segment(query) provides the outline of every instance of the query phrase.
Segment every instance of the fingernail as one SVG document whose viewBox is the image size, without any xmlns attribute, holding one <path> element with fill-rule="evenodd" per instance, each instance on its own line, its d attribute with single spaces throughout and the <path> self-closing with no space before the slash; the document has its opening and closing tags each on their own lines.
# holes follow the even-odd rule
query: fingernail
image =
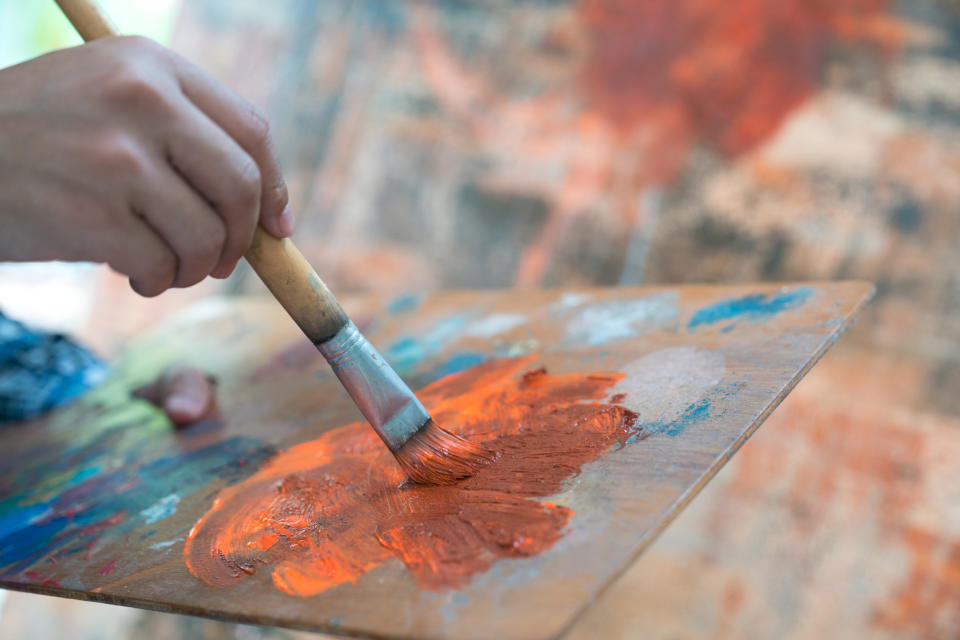
<svg viewBox="0 0 960 640">
<path fill-rule="evenodd" d="M 294 217 L 290 205 L 287 204 L 281 214 L 279 220 L 280 229 L 284 236 L 289 236 L 293 234 L 295 225 Z"/>
</svg>

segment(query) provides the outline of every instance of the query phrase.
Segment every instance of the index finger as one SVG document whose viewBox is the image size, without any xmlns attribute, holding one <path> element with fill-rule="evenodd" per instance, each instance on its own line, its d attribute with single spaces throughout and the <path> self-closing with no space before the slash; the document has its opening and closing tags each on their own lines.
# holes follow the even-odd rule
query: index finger
<svg viewBox="0 0 960 640">
<path fill-rule="evenodd" d="M 262 184 L 261 193 L 260 223 L 269 233 L 279 238 L 291 235 L 293 231 L 293 217 L 289 205 L 288 191 L 279 166 L 270 134 L 268 121 L 255 107 L 237 93 L 182 57 L 174 56 L 177 74 L 181 89 L 186 97 L 237 142 L 254 160 L 260 168 Z"/>
</svg>

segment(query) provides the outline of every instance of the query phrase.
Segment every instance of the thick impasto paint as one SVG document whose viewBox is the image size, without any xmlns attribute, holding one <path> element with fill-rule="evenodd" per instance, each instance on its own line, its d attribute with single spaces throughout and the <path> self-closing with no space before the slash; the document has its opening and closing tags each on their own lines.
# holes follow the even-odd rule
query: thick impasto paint
<svg viewBox="0 0 960 640">
<path fill-rule="evenodd" d="M 495 461 L 472 477 L 451 486 L 426 486 L 410 483 L 366 423 L 356 423 L 335 429 L 316 440 L 297 445 L 268 462 L 257 474 L 223 491 L 190 534 L 184 552 L 190 572 L 212 585 L 228 586 L 260 570 L 270 571 L 276 586 L 290 594 L 307 596 L 356 579 L 391 558 L 402 560 L 422 588 L 437 589 L 462 585 L 500 559 L 533 556 L 555 545 L 574 513 L 569 507 L 540 500 L 559 492 L 565 480 L 579 473 L 581 466 L 598 458 L 638 433 L 636 414 L 620 406 L 602 401 L 623 375 L 616 373 L 552 375 L 541 369 L 529 370 L 535 357 L 494 360 L 440 380 L 424 389 L 420 396 L 438 423 L 498 453 Z"/>
</svg>

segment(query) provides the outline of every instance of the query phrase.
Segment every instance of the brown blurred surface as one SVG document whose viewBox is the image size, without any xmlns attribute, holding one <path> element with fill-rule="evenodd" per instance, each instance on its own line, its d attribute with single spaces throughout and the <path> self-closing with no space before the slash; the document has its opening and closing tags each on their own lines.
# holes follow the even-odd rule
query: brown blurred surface
<svg viewBox="0 0 960 640">
<path fill-rule="evenodd" d="M 955 480 L 960 454 L 960 420 L 930 412 L 905 409 L 897 393 L 891 391 L 885 368 L 867 353 L 840 345 L 820 362 L 719 475 L 636 564 L 602 596 L 596 606 L 580 620 L 570 638 L 956 638 L 960 630 L 960 491 Z M 845 389 L 851 377 L 857 391 Z"/>
<path fill-rule="evenodd" d="M 471 287 L 860 278 L 876 281 L 879 296 L 851 330 L 689 509 L 583 619 L 574 637 L 878 637 L 953 638 L 960 634 L 960 493 L 956 488 L 960 400 L 960 6 L 954 0 L 783 0 L 641 0 L 436 2 L 200 0 L 186 4 L 173 45 L 263 107 L 270 116 L 300 217 L 296 240 L 336 291 L 380 291 Z M 196 291 L 163 301 L 131 302 L 122 282 L 108 279 L 86 335 L 112 349 L 130 329 L 150 323 Z M 234 290 L 260 290 L 243 274 L 229 283 Z M 25 597 L 11 594 L 3 617 Z"/>
</svg>

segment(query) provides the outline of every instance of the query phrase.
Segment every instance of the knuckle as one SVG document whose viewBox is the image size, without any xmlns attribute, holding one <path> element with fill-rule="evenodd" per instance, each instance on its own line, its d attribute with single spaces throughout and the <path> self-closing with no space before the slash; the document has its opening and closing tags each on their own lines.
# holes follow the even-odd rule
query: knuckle
<svg viewBox="0 0 960 640">
<path fill-rule="evenodd" d="M 176 280 L 176 285 L 180 287 L 191 286 L 204 279 L 215 267 L 219 261 L 222 249 L 226 240 L 226 231 L 222 224 L 212 224 L 194 237 L 193 245 L 181 255 L 179 273 Z"/>
<path fill-rule="evenodd" d="M 273 185 L 271 186 L 270 193 L 277 205 L 281 208 L 289 203 L 289 194 L 286 182 L 281 179 Z"/>
<path fill-rule="evenodd" d="M 265 115 L 258 109 L 252 105 L 249 105 L 247 115 L 245 122 L 247 136 L 252 144 L 259 146 L 264 146 L 268 145 L 270 137 L 270 128 L 269 123 Z"/>
<path fill-rule="evenodd" d="M 212 224 L 210 229 L 206 230 L 198 236 L 200 252 L 207 262 L 216 262 L 223 247 L 226 241 L 227 235 L 225 227 L 221 224 Z"/>
<path fill-rule="evenodd" d="M 142 175 L 146 172 L 148 164 L 146 153 L 132 136 L 124 132 L 115 130 L 100 133 L 91 147 L 96 164 L 111 175 L 134 176 Z"/>
<path fill-rule="evenodd" d="M 200 282 L 208 275 L 208 271 L 195 267 L 183 267 L 174 284 L 177 287 L 189 287 Z"/>
<path fill-rule="evenodd" d="M 165 288 L 175 279 L 178 266 L 178 261 L 172 252 L 165 250 L 158 250 L 151 255 L 143 264 L 143 268 L 141 272 L 133 275 L 137 276 L 138 281 L 147 282 L 154 282 L 158 283 Z"/>
<path fill-rule="evenodd" d="M 136 60 L 125 60 L 120 63 L 119 68 L 106 79 L 103 86 L 103 95 L 108 103 L 122 107 L 155 114 L 168 112 L 172 109 L 170 98 L 160 75 L 142 67 Z"/>
<path fill-rule="evenodd" d="M 116 37 L 116 42 L 122 46 L 134 48 L 140 48 L 149 46 L 153 41 L 141 35 L 124 35 Z"/>
<path fill-rule="evenodd" d="M 71 228 L 78 233 L 100 233 L 111 228 L 114 219 L 110 201 L 105 201 L 90 193 L 70 189 L 58 192 L 54 191 L 51 200 L 54 210 L 66 212 L 65 219 L 69 221 Z M 87 247 L 78 244 L 74 249 L 78 252 L 86 251 Z"/>
<path fill-rule="evenodd" d="M 261 173 L 259 167 L 252 159 L 248 158 L 237 167 L 235 174 L 236 178 L 236 183 L 234 193 L 236 204 L 243 205 L 248 205 L 259 202 L 261 191 Z"/>
<path fill-rule="evenodd" d="M 138 35 L 124 35 L 116 37 L 115 41 L 118 46 L 126 50 L 139 53 L 154 54 L 165 49 L 155 41 L 144 36 Z"/>
</svg>

